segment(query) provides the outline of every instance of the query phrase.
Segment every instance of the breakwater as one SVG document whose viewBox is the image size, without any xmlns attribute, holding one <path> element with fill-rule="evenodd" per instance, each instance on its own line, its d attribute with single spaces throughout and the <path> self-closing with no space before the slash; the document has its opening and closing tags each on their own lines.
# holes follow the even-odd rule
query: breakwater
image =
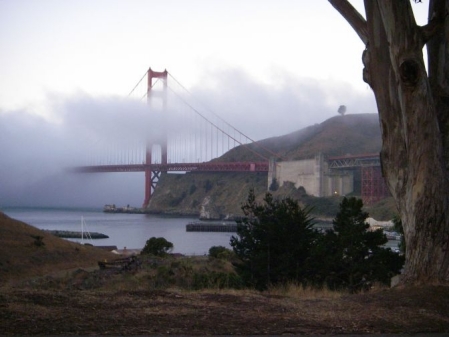
<svg viewBox="0 0 449 337">
<path fill-rule="evenodd" d="M 186 225 L 186 231 L 189 232 L 237 232 L 237 226 L 236 222 L 191 222 Z"/>
<path fill-rule="evenodd" d="M 93 232 L 82 232 L 76 231 L 56 230 L 44 230 L 47 232 L 58 237 L 63 238 L 69 238 L 80 239 L 84 238 L 99 239 L 106 239 L 110 237 L 106 235 L 101 233 Z"/>
</svg>

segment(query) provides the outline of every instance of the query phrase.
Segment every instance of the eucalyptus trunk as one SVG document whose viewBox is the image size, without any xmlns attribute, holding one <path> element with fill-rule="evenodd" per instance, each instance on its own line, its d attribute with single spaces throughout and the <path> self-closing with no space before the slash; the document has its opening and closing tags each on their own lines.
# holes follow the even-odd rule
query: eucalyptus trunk
<svg viewBox="0 0 449 337">
<path fill-rule="evenodd" d="M 383 174 L 395 201 L 402 220 L 406 245 L 406 262 L 401 281 L 407 283 L 449 282 L 449 198 L 448 170 L 449 156 L 449 90 L 448 86 L 449 74 L 449 50 L 448 45 L 449 21 L 447 17 L 449 6 L 449 0 L 429 0 L 429 23 L 421 27 L 416 24 L 410 0 L 365 0 L 365 19 L 345 0 L 328 0 L 348 22 L 366 45 L 362 58 L 364 63 L 363 78 L 371 87 L 374 92 L 377 104 L 382 135 L 382 149 L 380 154 Z M 426 44 L 428 52 L 428 66 L 426 71 L 423 54 L 423 48 Z"/>
</svg>

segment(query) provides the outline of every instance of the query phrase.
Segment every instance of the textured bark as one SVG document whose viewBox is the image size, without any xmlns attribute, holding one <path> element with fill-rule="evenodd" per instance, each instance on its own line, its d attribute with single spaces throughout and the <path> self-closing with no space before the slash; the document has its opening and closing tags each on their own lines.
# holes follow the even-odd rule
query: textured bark
<svg viewBox="0 0 449 337">
<path fill-rule="evenodd" d="M 363 54 L 364 69 L 363 78 L 373 89 L 377 103 L 383 143 L 381 153 L 382 169 L 390 190 L 396 202 L 402 220 L 407 248 L 405 269 L 402 279 L 403 283 L 416 283 L 449 282 L 449 227 L 448 198 L 449 194 L 448 175 L 448 142 L 449 91 L 447 86 L 449 63 L 446 29 L 448 25 L 446 16 L 449 0 L 430 0 L 431 22 L 423 28 L 416 25 L 409 0 L 365 0 L 366 21 L 364 28 L 357 31 L 360 21 L 350 23 L 360 36 L 366 33 L 366 49 Z M 358 16 L 350 13 L 356 10 L 344 0 L 329 0 L 349 22 Z M 429 77 L 426 71 L 422 51 L 427 42 L 429 46 Z"/>
</svg>

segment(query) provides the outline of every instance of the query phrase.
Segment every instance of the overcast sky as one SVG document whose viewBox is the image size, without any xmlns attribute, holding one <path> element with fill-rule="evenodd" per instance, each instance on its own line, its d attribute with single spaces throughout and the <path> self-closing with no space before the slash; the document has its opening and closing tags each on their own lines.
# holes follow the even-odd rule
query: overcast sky
<svg viewBox="0 0 449 337">
<path fill-rule="evenodd" d="M 0 0 L 0 208 L 9 205 L 50 206 L 54 205 L 99 206 L 108 203 L 140 205 L 143 199 L 143 174 L 98 174 L 78 176 L 65 174 L 64 168 L 81 164 L 79 160 L 93 144 L 106 143 L 119 132 L 137 134 L 144 137 L 148 106 L 128 95 L 150 66 L 155 71 L 166 70 L 199 101 L 246 134 L 256 140 L 285 134 L 325 120 L 336 115 L 339 105 L 347 105 L 347 113 L 376 113 L 374 97 L 367 84 L 363 82 L 361 56 L 364 46 L 348 24 L 326 0 L 221 0 L 127 0 L 82 0 L 72 1 L 50 0 Z M 413 4 L 418 23 L 423 24 L 427 17 L 425 4 Z M 352 0 L 352 4 L 363 13 L 363 0 Z"/>
</svg>

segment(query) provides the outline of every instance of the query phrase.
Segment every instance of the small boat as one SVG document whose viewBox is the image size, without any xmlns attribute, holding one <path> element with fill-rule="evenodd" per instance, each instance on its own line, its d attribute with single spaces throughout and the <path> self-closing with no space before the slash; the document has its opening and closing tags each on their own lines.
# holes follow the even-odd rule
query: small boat
<svg viewBox="0 0 449 337">
<path fill-rule="evenodd" d="M 83 215 L 81 218 L 81 244 L 84 244 L 84 237 L 92 242 L 92 238 L 88 230 L 87 231 L 87 226 L 85 222 Z"/>
</svg>

